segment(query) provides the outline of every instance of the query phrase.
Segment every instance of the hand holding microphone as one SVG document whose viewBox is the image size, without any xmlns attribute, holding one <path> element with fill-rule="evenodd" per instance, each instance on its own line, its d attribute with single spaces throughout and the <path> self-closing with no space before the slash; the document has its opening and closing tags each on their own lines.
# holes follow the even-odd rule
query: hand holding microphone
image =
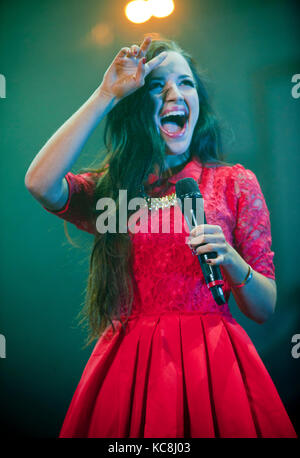
<svg viewBox="0 0 300 458">
<path fill-rule="evenodd" d="M 226 241 L 222 230 L 220 226 L 208 225 L 206 219 L 204 209 L 204 201 L 196 181 L 191 178 L 185 178 L 176 182 L 176 193 L 177 197 L 181 203 L 184 216 L 191 231 L 190 235 L 191 237 L 189 245 L 195 248 L 195 253 L 198 257 L 205 281 L 213 296 L 217 304 L 221 305 L 226 303 L 222 287 L 224 283 L 220 269 L 218 264 L 224 262 L 228 245 Z"/>
</svg>

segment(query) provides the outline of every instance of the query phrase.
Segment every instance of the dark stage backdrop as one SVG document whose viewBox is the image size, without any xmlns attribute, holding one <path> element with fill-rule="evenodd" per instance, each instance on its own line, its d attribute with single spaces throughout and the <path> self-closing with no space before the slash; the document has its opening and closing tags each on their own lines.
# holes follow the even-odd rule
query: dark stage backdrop
<svg viewBox="0 0 300 458">
<path fill-rule="evenodd" d="M 70 233 L 82 247 L 77 249 L 69 246 L 64 234 L 62 221 L 46 212 L 29 194 L 24 186 L 25 173 L 35 155 L 57 128 L 82 105 L 100 83 L 105 70 L 121 47 L 141 42 L 145 32 L 158 32 L 176 40 L 194 56 L 208 76 L 215 107 L 224 124 L 225 146 L 228 161 L 242 163 L 256 173 L 270 209 L 278 290 L 277 312 L 266 324 L 259 325 L 244 317 L 231 299 L 232 314 L 249 334 L 272 377 L 299 434 L 300 398 L 299 376 L 300 359 L 292 356 L 292 337 L 300 333 L 300 320 L 298 268 L 299 264 L 299 141 L 300 99 L 292 95 L 292 76 L 300 74 L 299 35 L 297 2 L 282 0 L 254 0 L 241 2 L 237 0 L 175 0 L 176 10 L 170 17 L 162 20 L 152 19 L 143 25 L 133 25 L 122 14 L 126 1 L 67 0 L 21 1 L 5 1 L 0 5 L 0 69 L 2 90 L 0 101 L 1 220 L 0 233 L 1 254 L 0 281 L 1 309 L 0 314 L 1 354 L 0 364 L 1 432 L 31 437 L 56 437 L 72 396 L 92 348 L 83 350 L 84 333 L 76 327 L 75 317 L 81 307 L 88 269 L 88 256 L 93 237 L 69 226 Z M 77 172 L 96 158 L 102 147 L 103 124 L 91 136 L 73 172 Z"/>
</svg>

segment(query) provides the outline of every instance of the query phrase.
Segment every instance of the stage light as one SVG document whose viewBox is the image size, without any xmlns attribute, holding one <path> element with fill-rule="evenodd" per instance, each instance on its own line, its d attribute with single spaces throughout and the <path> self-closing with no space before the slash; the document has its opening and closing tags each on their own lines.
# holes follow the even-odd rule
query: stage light
<svg viewBox="0 0 300 458">
<path fill-rule="evenodd" d="M 152 14 L 152 13 L 149 2 L 148 1 L 140 0 L 134 0 L 127 4 L 125 8 L 125 13 L 127 17 L 131 22 L 136 23 L 142 23 L 147 21 L 151 18 Z"/>
<path fill-rule="evenodd" d="M 173 0 L 135 0 L 128 3 L 125 8 L 125 14 L 128 19 L 132 22 L 137 23 L 143 23 L 149 20 L 153 16 L 160 18 L 166 17 L 170 15 L 173 11 L 175 7 Z"/>
<path fill-rule="evenodd" d="M 149 5 L 151 9 L 152 15 L 158 18 L 160 18 L 168 16 L 172 13 L 175 7 L 174 4 L 173 0 L 148 0 Z"/>
</svg>

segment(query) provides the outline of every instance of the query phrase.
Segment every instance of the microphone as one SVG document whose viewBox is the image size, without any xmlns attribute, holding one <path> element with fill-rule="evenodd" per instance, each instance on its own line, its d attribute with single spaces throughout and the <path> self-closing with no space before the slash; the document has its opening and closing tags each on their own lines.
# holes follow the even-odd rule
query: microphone
<svg viewBox="0 0 300 458">
<path fill-rule="evenodd" d="M 204 208 L 204 200 L 197 183 L 193 178 L 185 178 L 178 181 L 175 186 L 176 188 L 176 194 L 177 198 L 181 204 L 183 214 L 190 230 L 194 227 L 200 224 L 207 224 Z M 206 263 L 207 258 L 217 258 L 217 253 L 212 252 L 197 255 L 205 281 L 212 294 L 215 301 L 218 305 L 222 305 L 226 303 L 222 287 L 224 283 L 219 266 L 211 266 Z M 205 243 L 198 245 L 201 246 L 207 244 Z"/>
</svg>

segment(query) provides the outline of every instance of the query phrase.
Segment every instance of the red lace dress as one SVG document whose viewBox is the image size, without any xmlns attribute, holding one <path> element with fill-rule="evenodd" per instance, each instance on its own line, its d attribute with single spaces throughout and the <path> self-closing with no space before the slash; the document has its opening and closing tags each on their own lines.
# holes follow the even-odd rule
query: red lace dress
<svg viewBox="0 0 300 458">
<path fill-rule="evenodd" d="M 189 232 L 175 233 L 174 226 L 176 219 L 184 218 L 177 206 L 168 209 L 151 210 L 151 221 L 160 221 L 163 212 L 170 211 L 170 233 L 137 233 L 132 236 L 134 251 L 134 274 L 137 286 L 132 312 L 125 333 L 116 320 L 117 331 L 114 335 L 110 325 L 94 347 L 73 397 L 60 433 L 60 437 L 104 437 L 109 438 L 146 437 L 155 438 L 224 437 L 228 438 L 249 437 L 296 437 L 293 427 L 271 379 L 247 334 L 233 318 L 227 304 L 218 307 L 204 282 L 199 262 L 185 242 Z M 254 174 L 240 165 L 205 168 L 195 157 L 183 170 L 169 179 L 170 186 L 168 194 L 175 192 L 175 182 L 182 178 L 191 176 L 198 182 L 204 201 L 207 223 L 221 226 L 227 240 L 254 269 L 269 278 L 275 279 L 271 241 L 269 214 L 262 192 Z M 70 192 L 68 201 L 62 210 L 53 213 L 73 223 L 80 229 L 94 233 L 96 229 L 89 212 L 95 183 L 89 174 L 76 175 L 67 173 Z M 224 292 L 227 302 L 230 294 L 230 285 L 225 281 Z"/>
</svg>

